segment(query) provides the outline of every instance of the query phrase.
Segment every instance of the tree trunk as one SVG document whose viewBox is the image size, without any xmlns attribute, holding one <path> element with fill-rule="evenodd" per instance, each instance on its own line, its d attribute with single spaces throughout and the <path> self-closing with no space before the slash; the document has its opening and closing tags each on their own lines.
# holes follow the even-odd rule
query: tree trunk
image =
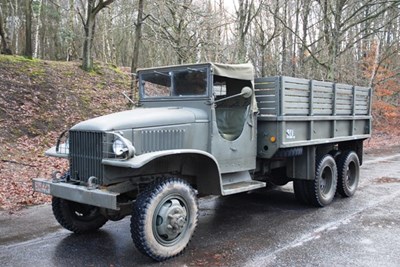
<svg viewBox="0 0 400 267">
<path fill-rule="evenodd" d="M 311 1 L 309 0 L 303 0 L 302 6 L 303 10 L 302 15 L 302 32 L 301 39 L 302 37 L 302 42 L 299 53 L 299 66 L 300 70 L 303 74 L 304 75 L 305 70 L 305 66 L 306 54 L 308 54 L 307 47 L 308 26 L 308 22 L 309 16 L 311 9 Z"/>
<path fill-rule="evenodd" d="M 88 15 L 86 23 L 84 27 L 85 34 L 85 38 L 83 48 L 83 57 L 82 68 L 86 71 L 91 71 L 93 68 L 92 48 L 93 42 L 94 33 L 95 25 L 94 16 L 90 15 Z M 92 1 L 87 1 L 90 2 Z"/>
<path fill-rule="evenodd" d="M 32 8 L 31 4 L 32 4 L 31 0 L 25 0 L 25 13 L 26 17 L 25 26 L 25 52 L 24 54 L 27 58 L 32 59 L 33 54 L 32 47 L 32 29 L 31 31 L 32 25 Z"/>
<path fill-rule="evenodd" d="M 84 25 L 85 36 L 83 48 L 82 64 L 82 68 L 86 71 L 91 71 L 93 68 L 93 64 L 92 51 L 93 41 L 95 29 L 95 22 L 96 16 L 98 12 L 109 5 L 116 0 L 112 0 L 100 1 L 96 6 L 96 0 L 87 0 L 87 8 L 86 21 L 83 20 L 82 14 L 80 14 L 82 21 Z"/>
<path fill-rule="evenodd" d="M 137 103 L 137 96 L 138 92 L 136 74 L 137 69 L 138 65 L 139 55 L 140 49 L 140 45 L 142 34 L 143 12 L 144 7 L 143 4 L 144 0 L 139 0 L 138 7 L 138 12 L 136 25 L 135 30 L 135 37 L 133 54 L 131 68 L 132 77 L 131 88 L 131 99 L 135 102 L 133 103 Z"/>
<path fill-rule="evenodd" d="M 69 5 L 68 24 L 69 32 L 72 34 L 74 31 L 74 0 L 69 0 Z M 69 61 L 73 60 L 73 58 L 75 54 L 74 45 L 73 46 L 74 41 L 72 36 L 71 36 L 68 42 L 68 45 L 66 55 L 66 60 Z"/>
<path fill-rule="evenodd" d="M 12 50 L 11 52 L 9 41 L 6 35 L 3 24 L 3 19 L 1 7 L 0 8 L 0 34 L 2 46 L 0 52 L 2 54 L 12 55 Z"/>
<path fill-rule="evenodd" d="M 37 18 L 37 22 L 35 30 L 35 42 L 34 57 L 37 58 L 38 58 L 39 50 L 39 46 L 40 42 L 39 33 L 41 26 L 41 18 L 42 4 L 42 0 L 39 0 L 39 8 L 38 13 L 36 17 Z"/>
<path fill-rule="evenodd" d="M 281 55 L 281 61 L 280 70 L 279 68 L 280 75 L 285 75 L 286 71 L 287 61 L 287 33 L 288 31 L 285 26 L 282 32 L 281 47 L 282 52 Z M 287 12 L 288 14 L 287 7 L 288 3 L 286 2 L 285 2 L 283 10 L 283 14 L 284 16 L 283 20 L 284 20 L 286 24 L 288 19 L 287 16 Z"/>
</svg>

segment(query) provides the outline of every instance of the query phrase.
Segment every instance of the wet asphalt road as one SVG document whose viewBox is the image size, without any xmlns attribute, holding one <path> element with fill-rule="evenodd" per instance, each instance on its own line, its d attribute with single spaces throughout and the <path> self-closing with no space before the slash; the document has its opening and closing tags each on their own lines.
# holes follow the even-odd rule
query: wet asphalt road
<svg viewBox="0 0 400 267">
<path fill-rule="evenodd" d="M 290 184 L 282 188 L 270 191 L 264 190 L 225 197 L 208 197 L 200 200 L 200 209 L 199 224 L 194 237 L 183 255 L 162 263 L 157 263 L 139 253 L 131 241 L 129 217 L 117 222 L 109 222 L 97 233 L 86 235 L 75 235 L 61 228 L 53 219 L 49 205 L 31 208 L 14 215 L 0 214 L 0 266 L 375 266 L 400 266 L 400 151 L 395 149 L 389 153 L 375 155 L 371 154 L 367 155 L 361 171 L 361 180 L 359 188 L 355 196 L 349 199 L 337 197 L 330 206 L 320 209 L 303 206 L 296 201 Z"/>
</svg>

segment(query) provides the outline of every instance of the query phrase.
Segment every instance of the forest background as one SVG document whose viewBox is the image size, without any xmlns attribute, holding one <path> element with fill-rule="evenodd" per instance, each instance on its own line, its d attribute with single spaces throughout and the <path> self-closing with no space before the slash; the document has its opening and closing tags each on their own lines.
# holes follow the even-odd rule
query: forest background
<svg viewBox="0 0 400 267">
<path fill-rule="evenodd" d="M 400 134 L 400 0 L 290 0 L 286 1 L 274 0 L 160 0 L 156 1 L 134 0 L 0 0 L 0 53 L 14 56 L 0 58 L 0 145 L 0 208 L 15 207 L 15 203 L 30 204 L 46 201 L 32 193 L 27 177 L 34 175 L 32 169 L 66 166 L 61 163 L 47 161 L 38 155 L 55 140 L 61 126 L 68 127 L 82 119 L 126 108 L 126 100 L 114 96 L 122 90 L 129 90 L 131 78 L 138 68 L 200 62 L 240 63 L 253 62 L 257 76 L 269 76 L 282 75 L 352 84 L 373 87 L 373 115 L 375 143 L 385 145 Z M 46 103 L 47 110 L 42 110 L 41 100 L 51 96 L 55 101 Z M 32 149 L 31 153 L 14 153 L 16 147 Z M 17 199 L 12 199 L 11 194 L 30 196 Z M 20 168 L 25 180 L 21 181 L 21 172 L 16 173 L 15 168 Z M 67 100 L 75 105 L 69 105 L 62 99 Z"/>
</svg>

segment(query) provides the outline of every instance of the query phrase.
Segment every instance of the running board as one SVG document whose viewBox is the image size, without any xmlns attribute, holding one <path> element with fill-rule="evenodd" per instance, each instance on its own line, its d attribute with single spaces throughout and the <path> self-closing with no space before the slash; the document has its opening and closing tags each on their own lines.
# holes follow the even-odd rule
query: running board
<svg viewBox="0 0 400 267">
<path fill-rule="evenodd" d="M 248 171 L 242 171 L 244 172 L 230 173 L 226 174 L 222 174 L 222 178 L 223 186 L 222 195 L 229 195 L 248 191 L 264 187 L 266 187 L 266 183 L 254 180 L 252 180 L 250 175 Z"/>
</svg>

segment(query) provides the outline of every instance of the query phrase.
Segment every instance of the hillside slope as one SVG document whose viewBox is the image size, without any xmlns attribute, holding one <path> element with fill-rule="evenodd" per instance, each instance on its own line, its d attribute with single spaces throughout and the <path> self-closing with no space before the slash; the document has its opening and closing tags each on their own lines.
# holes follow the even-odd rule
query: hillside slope
<svg viewBox="0 0 400 267">
<path fill-rule="evenodd" d="M 111 66 L 102 65 L 97 67 L 95 72 L 88 73 L 81 70 L 78 63 L 27 60 L 21 57 L 7 56 L 0 55 L 0 208 L 9 210 L 24 205 L 41 203 L 49 198 L 33 192 L 31 188 L 31 177 L 49 177 L 52 171 L 66 168 L 66 160 L 56 160 L 42 156 L 44 151 L 55 144 L 59 134 L 76 123 L 85 119 L 126 109 L 128 103 L 121 93 L 129 90 L 130 79 L 129 75 Z"/>
</svg>

